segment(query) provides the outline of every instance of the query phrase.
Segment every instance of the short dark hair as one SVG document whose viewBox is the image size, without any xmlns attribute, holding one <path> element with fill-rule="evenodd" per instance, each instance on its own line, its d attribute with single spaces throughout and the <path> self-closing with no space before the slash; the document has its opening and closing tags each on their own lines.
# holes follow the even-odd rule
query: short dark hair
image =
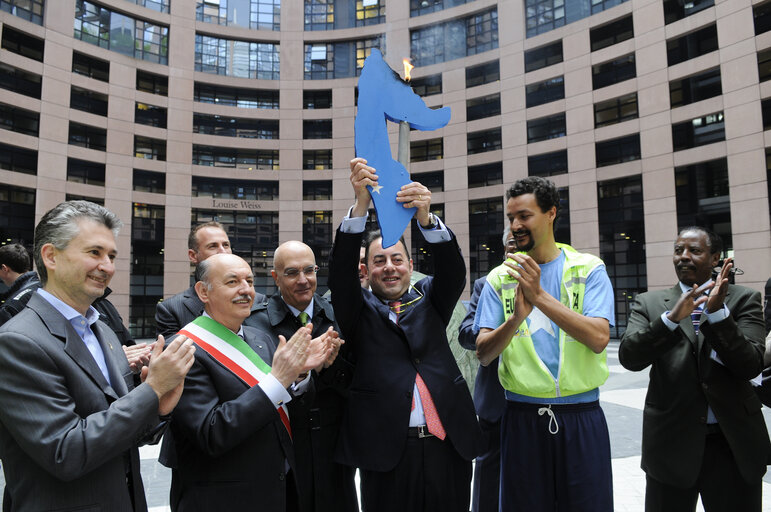
<svg viewBox="0 0 771 512">
<path fill-rule="evenodd" d="M 45 286 L 48 278 L 47 271 L 42 258 L 41 250 L 43 246 L 50 243 L 60 250 L 64 250 L 72 239 L 78 235 L 79 231 L 78 221 L 85 219 L 93 221 L 103 225 L 111 231 L 116 239 L 122 223 L 115 214 L 102 206 L 85 200 L 73 200 L 61 203 L 43 215 L 36 227 L 34 233 L 34 241 L 33 256 L 41 284 Z"/>
<path fill-rule="evenodd" d="M 222 224 L 216 221 L 210 221 L 195 226 L 190 232 L 188 238 L 188 249 L 198 252 L 198 244 L 197 235 L 198 231 L 204 228 L 211 227 L 220 229 L 226 232 Z"/>
<path fill-rule="evenodd" d="M 685 233 L 690 231 L 701 232 L 706 236 L 708 245 L 710 249 L 710 254 L 718 254 L 722 252 L 723 246 L 722 238 L 715 232 L 707 228 L 700 226 L 688 226 L 681 229 L 678 233 L 678 238 L 682 236 Z"/>
<path fill-rule="evenodd" d="M 383 237 L 380 230 L 374 230 L 367 233 L 364 238 L 365 256 L 365 262 L 368 262 L 369 250 L 372 243 L 378 239 Z M 403 235 L 399 240 L 403 245 L 407 259 L 411 258 L 408 247 L 405 241 Z"/>
<path fill-rule="evenodd" d="M 529 176 L 515 182 L 506 192 L 506 201 L 514 197 L 526 194 L 534 194 L 537 203 L 542 212 L 546 212 L 553 207 L 556 207 L 555 225 L 560 212 L 560 199 L 559 192 L 556 186 L 552 181 L 536 176 Z"/>
<path fill-rule="evenodd" d="M 16 243 L 12 243 L 0 247 L 0 265 L 5 265 L 18 274 L 22 274 L 31 270 L 32 266 L 31 258 L 28 251 L 23 245 Z"/>
</svg>

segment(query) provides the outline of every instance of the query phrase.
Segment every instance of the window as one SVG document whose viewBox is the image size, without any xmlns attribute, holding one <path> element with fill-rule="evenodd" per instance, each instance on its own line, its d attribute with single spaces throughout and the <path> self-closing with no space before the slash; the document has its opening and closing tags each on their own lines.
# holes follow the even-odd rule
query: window
<svg viewBox="0 0 771 512">
<path fill-rule="evenodd" d="M 74 86 L 71 86 L 70 104 L 70 108 L 79 110 L 106 117 L 108 113 L 108 97 L 104 94 Z"/>
<path fill-rule="evenodd" d="M 641 157 L 639 133 L 627 136 L 603 141 L 595 143 L 596 166 L 599 167 L 617 164 L 630 161 L 639 160 Z"/>
<path fill-rule="evenodd" d="M 76 0 L 75 6 L 74 37 L 85 42 L 98 46 L 135 58 L 163 64 L 168 64 L 168 27 L 157 25 L 119 13 L 85 0 Z"/>
<path fill-rule="evenodd" d="M 466 88 L 468 88 L 494 82 L 500 80 L 500 75 L 499 60 L 493 61 L 466 68 L 465 72 L 466 78 Z"/>
<path fill-rule="evenodd" d="M 442 93 L 442 74 L 441 73 L 418 78 L 414 78 L 410 80 L 410 85 L 415 93 L 422 97 Z"/>
<path fill-rule="evenodd" d="M 197 165 L 235 168 L 265 170 L 279 170 L 279 152 L 276 150 L 255 150 L 226 148 L 211 146 L 207 146 L 194 144 L 193 149 L 192 164 Z"/>
<path fill-rule="evenodd" d="M 594 51 L 611 46 L 626 40 L 630 39 L 634 36 L 632 15 L 628 15 L 620 19 L 599 27 L 594 28 L 590 30 L 591 51 Z"/>
<path fill-rule="evenodd" d="M 564 79 L 562 75 L 551 79 L 536 83 L 530 84 L 526 86 L 526 106 L 528 108 L 544 104 L 561 99 L 565 98 L 564 87 Z"/>
<path fill-rule="evenodd" d="M 676 201 L 677 209 L 677 221 L 678 229 L 696 225 L 710 229 L 719 235 L 723 242 L 724 255 L 728 255 L 733 248 L 732 241 L 729 188 L 728 166 L 726 157 L 718 159 L 675 168 Z"/>
<path fill-rule="evenodd" d="M 37 137 L 39 133 L 39 113 L 8 105 L 0 104 L 0 129 L 10 130 L 16 132 Z"/>
<path fill-rule="evenodd" d="M 137 169 L 133 169 L 133 180 L 132 187 L 134 191 L 146 192 L 164 194 L 166 190 L 166 183 L 165 174 L 157 172 L 148 171 Z"/>
<path fill-rule="evenodd" d="M 341 78 L 354 77 L 360 74 L 364 61 L 375 47 L 385 52 L 385 37 L 381 35 L 372 38 L 350 41 L 343 41 L 332 43 L 319 42 L 305 45 L 304 62 L 304 78 L 307 80 Z"/>
<path fill-rule="evenodd" d="M 199 102 L 244 108 L 254 108 L 275 109 L 279 109 L 279 92 L 276 90 L 270 90 L 252 89 L 229 87 L 196 82 L 194 88 L 194 100 Z"/>
<path fill-rule="evenodd" d="M 713 114 L 676 124 L 672 125 L 672 135 L 674 152 L 725 140 L 724 117 L 722 112 L 718 112 Z"/>
<path fill-rule="evenodd" d="M 105 164 L 71 158 L 67 158 L 67 181 L 100 186 L 105 186 Z"/>
<path fill-rule="evenodd" d="M 232 26 L 238 26 L 249 29 L 280 31 L 280 0 L 198 0 L 196 8 L 196 20 L 210 23 Z"/>
<path fill-rule="evenodd" d="M 410 16 L 414 17 L 438 11 L 467 3 L 469 0 L 410 0 Z"/>
<path fill-rule="evenodd" d="M 501 128 L 497 128 L 493 129 L 469 133 L 467 135 L 467 154 L 474 154 L 501 149 L 502 147 Z"/>
<path fill-rule="evenodd" d="M 69 123 L 69 131 L 68 142 L 69 144 L 102 151 L 106 151 L 106 130 L 88 125 L 72 122 Z"/>
<path fill-rule="evenodd" d="M 332 150 L 303 150 L 303 170 L 321 170 L 332 169 Z"/>
<path fill-rule="evenodd" d="M 225 116 L 195 113 L 193 114 L 193 132 L 198 133 L 222 136 L 247 138 L 270 139 L 277 139 L 279 135 L 279 120 L 269 120 L 242 118 L 236 118 Z"/>
<path fill-rule="evenodd" d="M 150 159 L 162 161 L 166 161 L 166 141 L 163 140 L 135 135 L 134 138 L 134 157 L 139 158 Z"/>
<path fill-rule="evenodd" d="M 325 30 L 330 30 L 335 28 L 335 0 L 304 0 L 304 28 L 306 31 Z"/>
<path fill-rule="evenodd" d="M 500 115 L 501 111 L 500 96 L 499 92 L 488 96 L 469 99 L 466 102 L 466 115 L 467 121 L 469 121 Z"/>
<path fill-rule="evenodd" d="M 467 176 L 469 188 L 474 188 L 500 184 L 502 184 L 502 162 L 494 162 L 492 163 L 474 166 L 469 166 Z"/>
<path fill-rule="evenodd" d="M 385 0 L 355 0 L 355 27 L 379 24 L 385 22 Z"/>
<path fill-rule="evenodd" d="M 41 99 L 41 77 L 42 76 L 16 68 L 0 62 L 0 88 L 1 88 L 38 99 Z"/>
<path fill-rule="evenodd" d="M 303 200 L 327 200 L 332 199 L 332 180 L 310 180 L 306 181 L 303 181 Z"/>
<path fill-rule="evenodd" d="M 562 62 L 563 60 L 563 54 L 562 41 L 560 40 L 551 44 L 530 50 L 525 50 L 525 72 L 529 72 L 544 68 Z"/>
<path fill-rule="evenodd" d="M 328 285 L 328 263 L 332 245 L 332 238 L 335 228 L 331 211 L 303 211 L 303 242 L 310 247 L 316 258 L 319 268 L 317 275 L 317 293 L 323 294 Z"/>
<path fill-rule="evenodd" d="M 303 109 L 327 109 L 332 107 L 332 91 L 328 89 L 324 90 L 303 90 Z"/>
<path fill-rule="evenodd" d="M 419 162 L 433 160 L 438 160 L 443 158 L 443 138 L 436 138 L 420 141 L 410 141 L 410 162 Z"/>
<path fill-rule="evenodd" d="M 272 180 L 243 180 L 212 178 L 206 177 L 192 176 L 192 197 L 208 197 L 228 199 L 261 200 L 274 200 L 278 199 L 278 181 Z"/>
<path fill-rule="evenodd" d="M 332 139 L 332 119 L 324 119 L 322 120 L 303 120 L 303 139 Z"/>
<path fill-rule="evenodd" d="M 720 69 L 716 68 L 692 76 L 669 82 L 670 96 L 670 103 L 672 108 L 689 104 L 709 98 L 721 95 L 722 91 Z"/>
<path fill-rule="evenodd" d="M 633 300 L 637 294 L 647 290 L 647 274 L 645 244 L 645 233 L 642 183 L 641 176 L 636 176 L 597 183 L 600 248 L 600 255 L 605 264 L 615 294 L 615 321 L 610 330 L 610 337 L 619 338 L 625 331 Z"/>
<path fill-rule="evenodd" d="M 432 192 L 440 192 L 444 191 L 444 174 L 442 170 L 429 172 L 415 173 L 411 175 L 412 180 L 420 183 L 427 187 Z"/>
<path fill-rule="evenodd" d="M 762 110 L 763 126 L 764 130 L 768 130 L 771 126 L 771 98 L 762 100 L 761 104 Z"/>
<path fill-rule="evenodd" d="M 25 174 L 36 175 L 38 155 L 36 151 L 0 143 L 0 169 L 8 170 Z"/>
<path fill-rule="evenodd" d="M 486 276 L 491 269 L 501 263 L 504 258 L 504 250 L 502 242 L 502 236 L 504 228 L 504 202 L 501 195 L 493 198 L 474 200 L 468 202 L 469 214 L 469 271 L 472 282 L 480 277 Z"/>
<path fill-rule="evenodd" d="M 35 218 L 35 199 L 36 193 L 34 189 L 23 188 L 0 184 L 0 240 L 11 240 L 20 242 L 28 247 L 32 247 Z"/>
<path fill-rule="evenodd" d="M 136 88 L 137 90 L 164 96 L 168 96 L 168 77 L 147 72 L 141 70 L 137 70 L 136 79 Z"/>
<path fill-rule="evenodd" d="M 763 82 L 771 79 L 771 49 L 767 49 L 762 51 L 759 51 L 757 55 L 758 65 L 759 81 Z"/>
<path fill-rule="evenodd" d="M 79 74 L 105 82 L 109 82 L 109 77 L 110 63 L 75 51 L 73 53 L 72 72 Z"/>
<path fill-rule="evenodd" d="M 279 45 L 274 43 L 232 40 L 197 34 L 195 38 L 195 71 L 199 71 L 214 74 L 245 78 L 254 78 L 268 80 L 278 80 L 280 73 Z"/>
<path fill-rule="evenodd" d="M 555 240 L 561 243 L 571 244 L 571 238 L 570 216 L 569 197 L 569 187 L 558 188 L 558 192 L 560 197 L 560 206 L 558 216 L 555 220 L 553 229 Z"/>
<path fill-rule="evenodd" d="M 436 272 L 434 264 L 435 259 L 432 255 L 431 245 L 428 243 L 420 232 L 417 222 L 411 224 L 410 228 L 412 244 L 410 253 L 413 261 L 413 270 L 428 275 L 434 275 Z M 434 203 L 432 202 L 430 206 L 430 212 L 438 218 L 446 218 L 444 213 L 445 209 L 443 203 Z"/>
<path fill-rule="evenodd" d="M 165 211 L 163 206 L 133 203 L 131 225 L 131 257 L 129 311 L 129 328 L 135 337 L 155 337 L 155 325 L 154 316 L 157 303 L 163 299 L 164 246 L 165 224 Z"/>
<path fill-rule="evenodd" d="M 43 24 L 43 14 L 44 0 L 0 0 L 0 11 L 4 11 L 21 18 L 36 24 L 41 25 Z"/>
<path fill-rule="evenodd" d="M 565 113 L 561 113 L 555 115 L 529 120 L 527 122 L 527 137 L 528 143 L 536 142 L 561 137 L 566 135 Z"/>
<path fill-rule="evenodd" d="M 679 20 L 701 11 L 714 5 L 714 0 L 692 0 L 685 2 L 682 0 L 664 0 L 664 9 L 665 23 L 668 24 Z"/>
<path fill-rule="evenodd" d="M 2 30 L 2 38 L 0 45 L 2 48 L 31 59 L 43 62 L 44 46 L 44 41 L 38 38 L 14 29 L 4 23 Z"/>
<path fill-rule="evenodd" d="M 594 110 L 595 128 L 614 124 L 638 118 L 638 106 L 637 93 L 633 93 L 602 102 L 594 104 Z"/>
<path fill-rule="evenodd" d="M 593 89 L 598 89 L 636 77 L 635 55 L 634 53 L 603 63 L 592 66 L 592 75 Z"/>
<path fill-rule="evenodd" d="M 718 49 L 718 43 L 716 25 L 714 24 L 677 38 L 667 41 L 667 52 L 668 66 L 673 66 L 677 64 L 709 53 Z"/>
<path fill-rule="evenodd" d="M 561 150 L 556 152 L 534 155 L 528 157 L 528 175 L 533 176 L 548 177 L 566 173 L 568 172 L 568 167 L 567 150 Z"/>
<path fill-rule="evenodd" d="M 142 124 L 162 128 L 167 128 L 167 108 L 155 106 L 139 102 L 136 102 L 135 107 L 135 118 L 134 122 L 138 124 Z"/>
<path fill-rule="evenodd" d="M 411 55 L 416 66 L 425 66 L 481 53 L 498 47 L 498 26 L 497 9 L 494 8 L 471 16 L 416 29 L 410 32 L 411 42 Z"/>
<path fill-rule="evenodd" d="M 127 0 L 132 1 L 138 5 L 143 6 L 149 9 L 164 13 L 169 13 L 170 4 L 170 0 Z"/>
<path fill-rule="evenodd" d="M 373 25 L 385 22 L 385 14 L 386 0 L 304 0 L 304 29 L 308 31 L 329 30 Z"/>
<path fill-rule="evenodd" d="M 755 34 L 759 35 L 768 31 L 771 30 L 771 2 L 767 2 L 762 4 L 753 6 L 753 10 Z"/>
<path fill-rule="evenodd" d="M 603 11 L 604 10 L 622 3 L 627 0 L 525 0 L 526 34 L 528 38 L 554 29 Z"/>
</svg>

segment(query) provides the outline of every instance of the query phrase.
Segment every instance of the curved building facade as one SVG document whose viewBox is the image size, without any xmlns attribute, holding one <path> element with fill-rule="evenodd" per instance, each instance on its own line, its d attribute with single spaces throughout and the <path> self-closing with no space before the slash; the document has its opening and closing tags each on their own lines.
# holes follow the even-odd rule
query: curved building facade
<svg viewBox="0 0 771 512">
<path fill-rule="evenodd" d="M 54 205 L 68 198 L 87 198 L 104 204 L 124 219 L 113 298 L 136 336 L 152 336 L 154 304 L 190 285 L 186 238 L 192 224 L 216 219 L 226 225 L 235 251 L 253 264 L 259 289 L 273 292 L 270 270 L 274 248 L 285 240 L 300 239 L 312 246 L 324 268 L 335 228 L 351 202 L 348 161 L 353 158 L 357 76 L 370 49 L 379 47 L 394 70 L 406 56 L 414 63 L 412 86 L 430 106 L 451 106 L 451 123 L 436 132 L 412 131 L 410 172 L 433 191 L 435 210 L 457 234 L 473 280 L 501 260 L 505 186 L 528 174 L 551 177 L 561 189 L 563 204 L 557 239 L 604 257 L 615 288 L 618 330 L 623 330 L 628 303 L 637 291 L 672 284 L 671 245 L 678 227 L 702 223 L 720 232 L 744 273 L 736 280 L 759 289 L 771 273 L 766 129 L 771 122 L 771 40 L 771 2 L 646 0 L 126 0 L 0 0 L 0 240 L 30 244 L 35 221 Z M 431 264 L 419 234 L 407 232 L 417 270 L 431 273 Z M 397 129 L 390 128 L 395 151 Z"/>
</svg>

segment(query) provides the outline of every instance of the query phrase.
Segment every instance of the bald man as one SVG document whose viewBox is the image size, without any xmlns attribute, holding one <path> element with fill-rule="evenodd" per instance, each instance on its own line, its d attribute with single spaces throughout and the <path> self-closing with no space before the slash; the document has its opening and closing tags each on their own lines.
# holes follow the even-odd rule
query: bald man
<svg viewBox="0 0 771 512">
<path fill-rule="evenodd" d="M 347 391 L 352 375 L 352 366 L 346 359 L 346 351 L 344 346 L 332 365 L 319 372 L 312 372 L 313 385 L 308 392 L 289 403 L 289 414 L 293 430 L 293 440 L 297 464 L 296 475 L 300 496 L 300 512 L 344 511 L 358 511 L 358 502 L 355 489 L 353 469 L 333 462 L 333 454 L 340 426 Z M 339 332 L 331 304 L 316 293 L 318 268 L 314 254 L 310 247 L 300 241 L 290 241 L 282 244 L 275 250 L 272 274 L 279 292 L 260 305 L 244 323 L 273 334 L 274 339 L 279 335 L 290 336 L 302 325 L 312 324 L 312 337 L 318 337 L 331 326 Z"/>
</svg>

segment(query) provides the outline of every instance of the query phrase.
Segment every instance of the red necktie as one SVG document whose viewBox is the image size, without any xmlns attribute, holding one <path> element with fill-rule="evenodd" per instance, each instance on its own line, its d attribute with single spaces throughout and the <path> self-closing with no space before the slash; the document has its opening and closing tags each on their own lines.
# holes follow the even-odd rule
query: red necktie
<svg viewBox="0 0 771 512">
<path fill-rule="evenodd" d="M 430 393 L 422 377 L 417 373 L 415 381 L 421 400 L 428 430 L 433 435 L 442 440 L 446 439 L 446 433 L 439 416 Z M 399 309 L 401 305 L 401 301 L 392 301 L 387 304 L 396 315 L 398 326 L 398 321 Z M 415 400 L 413 395 L 412 405 L 411 409 L 414 410 L 415 406 Z"/>
</svg>

